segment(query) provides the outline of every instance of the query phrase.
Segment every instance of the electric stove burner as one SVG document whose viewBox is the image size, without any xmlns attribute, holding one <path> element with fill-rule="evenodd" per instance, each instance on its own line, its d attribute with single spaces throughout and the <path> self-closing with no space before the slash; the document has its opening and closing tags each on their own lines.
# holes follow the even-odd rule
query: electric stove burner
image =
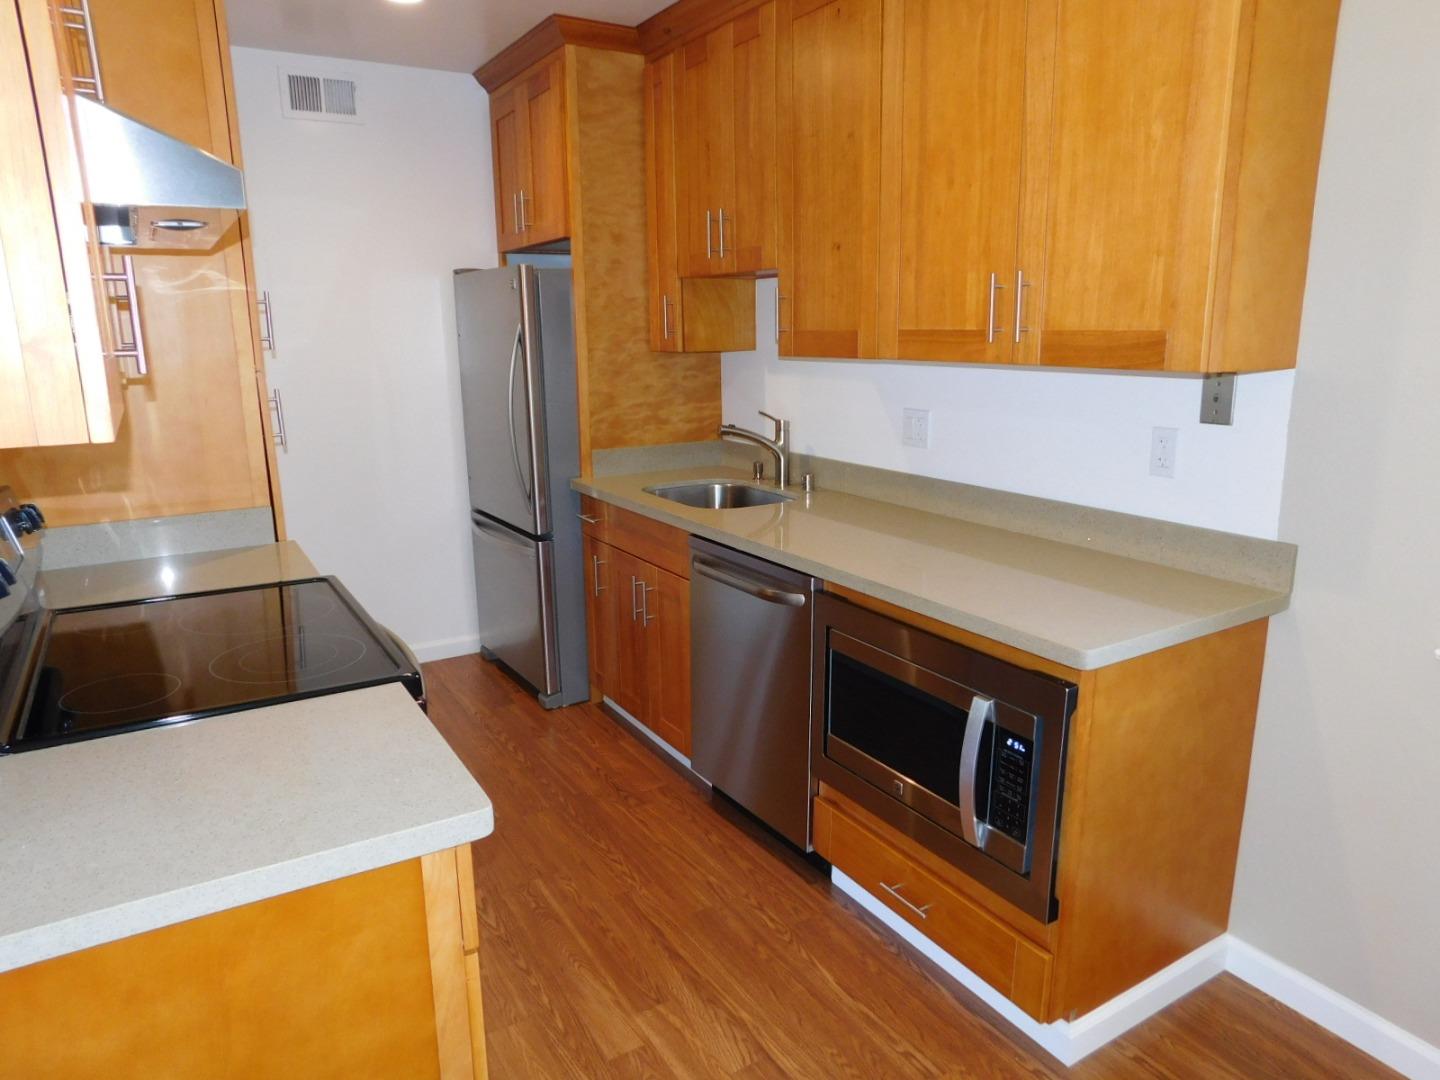
<svg viewBox="0 0 1440 1080">
<path fill-rule="evenodd" d="M 250 684 L 281 683 L 332 675 L 353 666 L 365 657 L 367 649 L 363 642 L 351 636 L 302 631 L 291 634 L 270 637 L 236 646 L 216 656 L 209 664 L 209 673 L 223 681 Z"/>
<path fill-rule="evenodd" d="M 68 691 L 59 698 L 58 705 L 62 712 L 83 716 L 97 716 L 141 709 L 154 705 L 168 698 L 182 687 L 182 680 L 173 674 L 161 673 L 134 673 L 109 676 L 95 680 Z"/>
<path fill-rule="evenodd" d="M 424 705 L 421 673 L 392 635 L 376 624 L 333 578 L 321 578 L 45 613 L 30 648 L 35 655 L 24 706 L 0 717 L 0 754 L 131 731 L 389 682 L 399 682 Z"/>
</svg>

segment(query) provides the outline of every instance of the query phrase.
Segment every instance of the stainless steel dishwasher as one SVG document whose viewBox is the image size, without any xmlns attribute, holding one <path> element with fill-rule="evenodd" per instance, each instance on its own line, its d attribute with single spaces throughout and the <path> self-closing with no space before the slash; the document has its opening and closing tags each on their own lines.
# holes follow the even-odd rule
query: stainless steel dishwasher
<svg viewBox="0 0 1440 1080">
<path fill-rule="evenodd" d="M 691 538 L 692 674 L 692 768 L 701 776 L 804 850 L 811 850 L 810 720 L 812 611 L 817 579 L 707 541 Z"/>
</svg>

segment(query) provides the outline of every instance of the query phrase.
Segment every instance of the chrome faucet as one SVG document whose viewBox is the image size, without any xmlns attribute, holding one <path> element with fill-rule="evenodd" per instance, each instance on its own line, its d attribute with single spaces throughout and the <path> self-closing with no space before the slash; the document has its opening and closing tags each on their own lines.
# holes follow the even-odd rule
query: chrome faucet
<svg viewBox="0 0 1440 1080">
<path fill-rule="evenodd" d="M 718 432 L 720 438 L 730 438 L 751 443 L 769 450 L 776 458 L 778 486 L 783 489 L 788 484 L 788 447 L 790 422 L 760 410 L 758 414 L 772 421 L 774 428 L 774 438 L 769 438 L 744 428 L 728 424 L 720 425 Z"/>
</svg>

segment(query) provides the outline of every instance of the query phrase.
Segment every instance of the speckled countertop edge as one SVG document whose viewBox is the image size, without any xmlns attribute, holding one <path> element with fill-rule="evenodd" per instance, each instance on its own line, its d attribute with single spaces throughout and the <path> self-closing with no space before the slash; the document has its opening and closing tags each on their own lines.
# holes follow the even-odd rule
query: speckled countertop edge
<svg viewBox="0 0 1440 1080">
<path fill-rule="evenodd" d="M 1246 601 L 1196 617 L 1180 618 L 1151 632 L 1098 646 L 1083 647 L 946 604 L 888 584 L 833 561 L 821 561 L 747 537 L 704 517 L 714 512 L 686 507 L 643 492 L 643 488 L 665 483 L 706 480 L 749 480 L 741 470 L 709 466 L 674 470 L 575 479 L 571 485 L 577 491 L 691 533 L 786 566 L 1078 670 L 1094 670 L 1281 612 L 1289 605 L 1289 594 L 1212 579 L 1245 595 Z M 904 522 L 938 515 L 851 495 L 842 495 L 893 515 L 897 538 L 904 538 Z M 1051 541 L 1080 555 L 1121 560 L 1146 566 L 1135 560 Z M 794 510 L 805 513 L 805 495 L 794 491 Z M 1173 570 L 1174 574 L 1201 578 L 1187 571 Z M 826 507 L 833 513 L 834 499 Z"/>
</svg>

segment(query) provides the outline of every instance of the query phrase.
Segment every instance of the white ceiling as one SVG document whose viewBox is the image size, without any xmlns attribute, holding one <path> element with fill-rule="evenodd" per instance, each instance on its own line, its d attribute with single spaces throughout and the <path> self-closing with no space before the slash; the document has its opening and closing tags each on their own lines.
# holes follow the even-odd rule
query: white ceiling
<svg viewBox="0 0 1440 1080">
<path fill-rule="evenodd" d="M 385 0 L 233 0 L 227 5 L 231 44 L 310 54 L 467 72 L 475 69 L 552 12 L 634 25 L 667 6 L 670 0 L 567 0 L 562 5 L 534 0 L 425 0 L 408 6 Z"/>
</svg>

